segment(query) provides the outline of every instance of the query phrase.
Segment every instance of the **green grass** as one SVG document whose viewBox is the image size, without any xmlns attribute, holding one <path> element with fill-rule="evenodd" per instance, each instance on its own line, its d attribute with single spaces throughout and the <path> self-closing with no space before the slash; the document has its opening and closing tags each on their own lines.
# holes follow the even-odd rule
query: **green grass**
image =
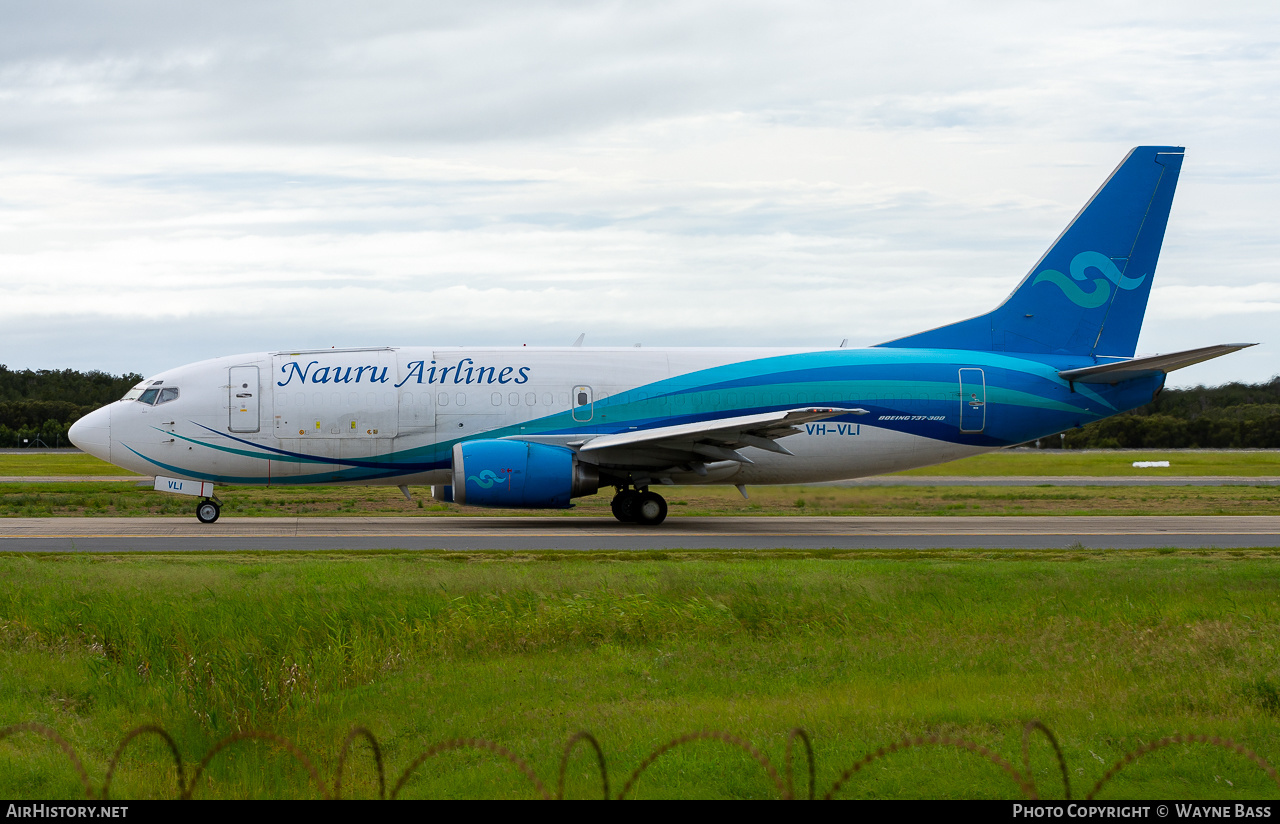
<svg viewBox="0 0 1280 824">
<path fill-rule="evenodd" d="M 1065 749 L 1077 798 L 1125 751 L 1177 731 L 1231 736 L 1279 761 L 1280 550 L 1017 552 L 282 553 L 0 556 L 0 724 L 37 720 L 67 736 L 100 786 L 108 758 L 126 730 L 139 723 L 160 723 L 172 732 L 189 764 L 232 731 L 254 727 L 296 740 L 331 777 L 339 745 L 353 724 L 367 725 L 379 738 L 393 778 L 433 742 L 482 735 L 519 754 L 553 786 L 561 747 L 572 732 L 590 729 L 606 748 L 614 791 L 645 755 L 680 732 L 722 728 L 750 740 L 780 766 L 787 730 L 800 725 L 814 737 L 820 789 L 859 757 L 907 735 L 946 734 L 968 737 L 1018 764 L 1021 722 L 1038 717 L 1052 728 Z M 1104 792 L 1109 798 L 1275 798 L 1276 786 L 1244 758 L 1187 744 L 1141 759 Z M 998 769 L 967 753 L 930 746 L 897 754 L 850 781 L 846 797 L 1017 797 L 1017 788 Z M 635 797 L 772 797 L 772 786 L 748 758 L 722 745 L 700 742 L 661 759 L 636 787 Z M 251 743 L 215 759 L 197 797 L 309 797 L 306 775 L 277 747 Z M 407 785 L 407 797 L 528 797 L 532 789 L 516 771 L 487 755 L 470 753 L 430 760 Z M 75 798 L 80 784 L 59 750 L 32 734 L 0 742 L 0 796 Z M 173 795 L 174 771 L 157 741 L 148 738 L 129 750 L 115 776 L 113 798 Z M 579 750 L 569 771 L 569 796 L 598 793 L 589 751 Z M 377 792 L 367 752 L 359 750 L 343 786 L 360 798 Z M 1062 796 L 1050 751 L 1037 742 L 1032 761 L 1041 792 Z"/>
<path fill-rule="evenodd" d="M 85 453 L 73 452 L 60 453 L 0 454 L 0 476 L 58 476 L 62 475 L 111 476 L 120 476 L 136 474 Z"/>
<path fill-rule="evenodd" d="M 934 466 L 897 473 L 902 475 L 969 476 L 1124 476 L 1146 477 L 1177 476 L 1280 476 L 1280 450 L 1240 451 L 1190 450 L 1102 450 L 1095 451 L 1015 449 L 989 453 Z M 1169 468 L 1134 468 L 1133 461 L 1170 461 Z"/>
<path fill-rule="evenodd" d="M 1166 476 L 1280 476 L 1280 451 L 1151 450 L 1133 451 L 1017 450 L 1001 451 L 897 474 L 906 475 L 985 476 Z M 69 452 L 61 454 L 0 454 L 0 476 L 47 475 L 123 475 L 131 473 L 86 454 Z M 1134 469 L 1133 461 L 1170 460 L 1171 466 L 1166 469 Z"/>
<path fill-rule="evenodd" d="M 757 515 L 864 516 L 1089 515 L 1253 515 L 1280 514 L 1280 486 L 1182 487 L 977 487 L 959 486 L 915 487 L 750 487 L 750 500 L 743 500 L 734 487 L 664 487 L 671 516 Z M 406 500 L 394 487 L 218 487 L 225 517 L 339 516 L 397 515 L 426 517 L 518 515 L 524 517 L 612 517 L 609 508 L 611 490 L 577 500 L 570 510 L 500 510 L 442 504 L 429 498 L 430 488 L 412 487 L 413 500 Z M 70 483 L 8 483 L 0 491 L 0 517 L 99 516 L 192 516 L 195 498 L 165 494 L 132 482 L 74 482 Z"/>
<path fill-rule="evenodd" d="M 853 487 L 753 486 L 746 501 L 730 486 L 664 488 L 672 515 L 1001 515 L 1280 514 L 1280 488 L 1272 486 L 1196 487 Z M 1096 476 L 1227 475 L 1251 477 L 1280 475 L 1280 452 L 1077 452 L 1018 450 L 999 452 L 900 474 L 966 476 Z M 413 487 L 414 500 L 408 502 L 392 487 L 222 487 L 218 490 L 227 516 L 358 515 L 480 515 L 609 516 L 609 490 L 577 501 L 572 511 L 479 510 L 434 502 L 427 487 Z M 70 482 L 62 483 L 6 483 L 0 491 L 0 517 L 95 516 L 189 516 L 194 505 L 191 498 L 161 494 L 135 482 Z M 0 455 L 0 475 L 120 474 L 124 471 L 84 454 L 34 455 Z M 1132 469 L 1132 461 L 1170 459 L 1171 468 L 1150 470 Z"/>
</svg>

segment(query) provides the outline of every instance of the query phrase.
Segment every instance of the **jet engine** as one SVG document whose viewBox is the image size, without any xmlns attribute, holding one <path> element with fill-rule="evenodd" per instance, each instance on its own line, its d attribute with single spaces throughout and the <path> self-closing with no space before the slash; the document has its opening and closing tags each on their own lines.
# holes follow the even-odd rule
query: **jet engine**
<svg viewBox="0 0 1280 824">
<path fill-rule="evenodd" d="M 454 444 L 452 456 L 452 495 L 455 502 L 466 505 L 511 508 L 569 508 L 571 498 L 593 494 L 599 489 L 599 476 L 595 467 L 578 461 L 573 450 L 565 447 L 512 440 L 478 440 Z"/>
</svg>

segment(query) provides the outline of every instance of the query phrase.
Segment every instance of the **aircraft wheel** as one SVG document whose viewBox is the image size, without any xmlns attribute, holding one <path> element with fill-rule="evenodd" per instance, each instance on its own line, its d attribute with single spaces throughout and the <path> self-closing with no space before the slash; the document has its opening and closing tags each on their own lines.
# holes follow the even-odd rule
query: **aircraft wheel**
<svg viewBox="0 0 1280 824">
<path fill-rule="evenodd" d="M 220 506 L 215 502 L 211 500 L 206 500 L 201 502 L 197 505 L 196 512 L 197 519 L 202 523 L 212 523 L 216 521 L 220 514 Z"/>
<path fill-rule="evenodd" d="M 658 525 L 665 520 L 668 508 L 664 498 L 655 493 L 646 491 L 639 496 L 635 510 L 635 522 L 644 525 Z"/>
<path fill-rule="evenodd" d="M 624 523 L 635 522 L 637 506 L 640 493 L 634 490 L 625 490 L 615 495 L 611 502 L 611 509 L 616 519 Z"/>
</svg>

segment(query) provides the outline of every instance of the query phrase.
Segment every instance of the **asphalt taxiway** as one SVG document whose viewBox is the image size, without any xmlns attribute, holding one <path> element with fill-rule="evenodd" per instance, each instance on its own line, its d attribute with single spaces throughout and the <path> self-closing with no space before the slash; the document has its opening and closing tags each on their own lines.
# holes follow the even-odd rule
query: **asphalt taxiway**
<svg viewBox="0 0 1280 824">
<path fill-rule="evenodd" d="M 1058 549 L 1076 547 L 1130 549 L 1280 547 L 1280 516 L 890 517 L 672 517 L 656 528 L 622 524 L 604 517 L 324 517 L 224 518 L 213 524 L 202 525 L 193 518 L 0 518 L 0 552 L 82 552 L 390 549 L 501 550 L 792 549 L 908 549 L 969 548 Z"/>
</svg>

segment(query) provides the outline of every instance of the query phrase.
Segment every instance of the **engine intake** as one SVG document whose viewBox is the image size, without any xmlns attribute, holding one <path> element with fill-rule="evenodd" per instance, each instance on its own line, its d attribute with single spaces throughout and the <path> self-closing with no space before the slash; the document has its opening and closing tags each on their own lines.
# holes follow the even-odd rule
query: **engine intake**
<svg viewBox="0 0 1280 824">
<path fill-rule="evenodd" d="M 571 498 L 593 494 L 599 489 L 599 474 L 593 466 L 579 462 L 573 450 L 565 447 L 511 440 L 479 440 L 454 444 L 452 458 L 453 496 L 456 503 L 477 506 L 516 508 L 569 508 Z"/>
</svg>

